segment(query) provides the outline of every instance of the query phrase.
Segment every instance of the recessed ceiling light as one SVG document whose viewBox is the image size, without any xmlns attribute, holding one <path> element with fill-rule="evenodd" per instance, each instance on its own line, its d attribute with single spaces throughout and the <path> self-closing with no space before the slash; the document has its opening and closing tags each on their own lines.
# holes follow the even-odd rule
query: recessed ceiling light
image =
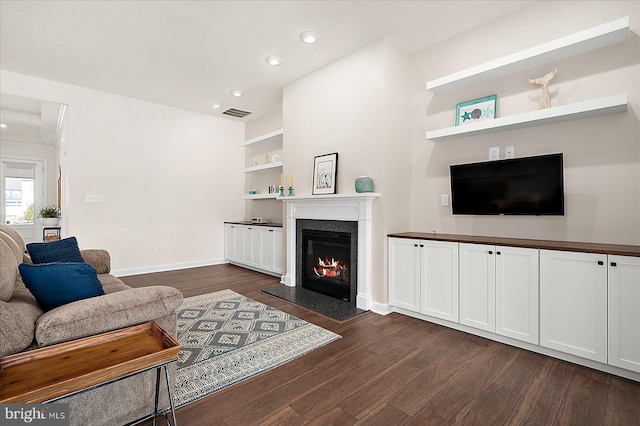
<svg viewBox="0 0 640 426">
<path fill-rule="evenodd" d="M 0 122 L 0 127 L 3 128 L 7 128 L 7 124 Z"/>
<path fill-rule="evenodd" d="M 269 64 L 273 66 L 277 66 L 281 64 L 281 60 L 279 57 L 275 56 L 269 56 L 265 58 L 265 61 Z"/>
<path fill-rule="evenodd" d="M 307 32 L 303 32 L 300 36 L 303 42 L 308 43 L 306 44 L 311 44 L 315 43 L 318 39 L 318 34 L 308 31 Z"/>
<path fill-rule="evenodd" d="M 240 90 L 233 90 L 232 89 L 231 94 L 236 97 L 240 97 L 243 96 L 243 92 Z"/>
<path fill-rule="evenodd" d="M 216 102 L 211 102 L 210 105 L 212 108 L 217 109 L 221 108 L 221 104 L 220 104 Z"/>
</svg>

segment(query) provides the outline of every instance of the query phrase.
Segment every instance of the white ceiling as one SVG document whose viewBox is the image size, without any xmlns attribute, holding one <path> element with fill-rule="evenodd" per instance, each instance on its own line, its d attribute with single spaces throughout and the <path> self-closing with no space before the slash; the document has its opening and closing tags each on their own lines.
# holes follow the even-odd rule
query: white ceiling
<svg viewBox="0 0 640 426">
<path fill-rule="evenodd" d="M 388 37 L 401 48 L 412 53 L 535 3 L 531 1 L 191 1 L 13 1 L 1 0 L 0 5 L 0 68 L 217 116 L 229 107 L 253 112 L 245 121 L 282 107 L 282 87 L 382 37 Z M 304 30 L 319 33 L 319 41 L 313 45 L 302 44 L 299 37 Z M 277 55 L 283 60 L 279 67 L 270 66 L 264 60 L 267 55 Z M 245 95 L 235 99 L 229 92 L 239 88 Z M 214 111 L 210 105 L 214 101 L 223 107 Z"/>
</svg>

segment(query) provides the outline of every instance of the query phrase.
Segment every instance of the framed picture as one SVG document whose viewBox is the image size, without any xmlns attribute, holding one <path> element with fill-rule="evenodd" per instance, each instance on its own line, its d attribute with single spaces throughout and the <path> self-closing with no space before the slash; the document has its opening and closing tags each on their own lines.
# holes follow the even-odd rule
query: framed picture
<svg viewBox="0 0 640 426">
<path fill-rule="evenodd" d="M 487 96 L 479 99 L 468 101 L 457 104 L 456 109 L 456 117 L 455 124 L 456 126 L 496 118 L 496 109 L 497 95 L 493 95 Z"/>
<path fill-rule="evenodd" d="M 312 195 L 327 194 L 336 194 L 337 169 L 338 153 L 333 153 L 314 157 L 313 188 Z"/>
</svg>

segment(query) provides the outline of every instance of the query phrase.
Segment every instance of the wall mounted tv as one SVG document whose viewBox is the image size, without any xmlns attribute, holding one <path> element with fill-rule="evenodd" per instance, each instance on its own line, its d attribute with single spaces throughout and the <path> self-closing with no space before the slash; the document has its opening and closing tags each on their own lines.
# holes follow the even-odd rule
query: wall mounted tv
<svg viewBox="0 0 640 426">
<path fill-rule="evenodd" d="M 546 155 L 455 165 L 450 166 L 452 201 L 452 214 L 487 215 L 564 215 L 563 154 L 559 153 Z"/>
</svg>

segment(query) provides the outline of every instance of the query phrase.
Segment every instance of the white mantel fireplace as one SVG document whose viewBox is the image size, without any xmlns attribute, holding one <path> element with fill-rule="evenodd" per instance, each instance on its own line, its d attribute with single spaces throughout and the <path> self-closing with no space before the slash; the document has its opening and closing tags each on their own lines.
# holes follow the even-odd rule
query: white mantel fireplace
<svg viewBox="0 0 640 426">
<path fill-rule="evenodd" d="M 339 221 L 354 221 L 358 223 L 357 278 L 357 285 L 356 308 L 370 310 L 371 302 L 372 253 L 371 249 L 372 237 L 372 204 L 374 199 L 381 195 L 377 193 L 355 193 L 349 194 L 315 195 L 283 197 L 279 198 L 285 203 L 286 253 L 286 273 L 282 279 L 282 283 L 292 287 L 296 287 L 296 237 L 297 233 L 296 224 L 298 219 L 326 220 Z"/>
</svg>

